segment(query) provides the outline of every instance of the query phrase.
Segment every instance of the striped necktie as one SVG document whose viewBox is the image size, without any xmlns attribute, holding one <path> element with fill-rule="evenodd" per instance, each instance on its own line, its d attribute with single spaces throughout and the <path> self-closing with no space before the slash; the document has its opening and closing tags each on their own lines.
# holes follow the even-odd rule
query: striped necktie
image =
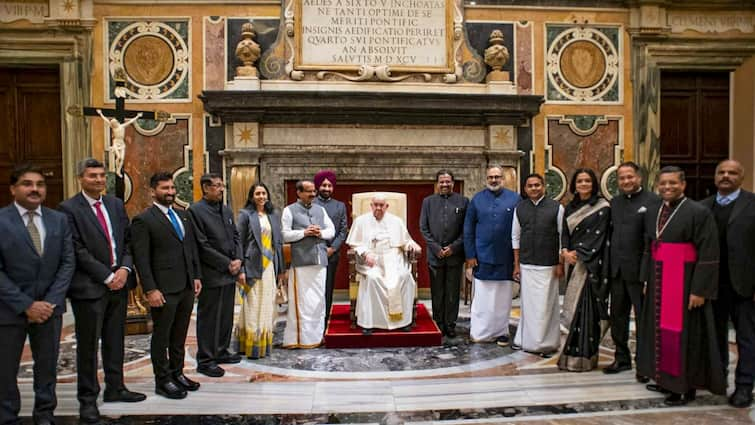
<svg viewBox="0 0 755 425">
<path fill-rule="evenodd" d="M 39 230 L 34 222 L 34 218 L 37 213 L 31 210 L 27 212 L 28 220 L 27 227 L 27 231 L 28 231 L 34 246 L 38 254 L 41 256 L 43 253 L 41 237 Z"/>
</svg>

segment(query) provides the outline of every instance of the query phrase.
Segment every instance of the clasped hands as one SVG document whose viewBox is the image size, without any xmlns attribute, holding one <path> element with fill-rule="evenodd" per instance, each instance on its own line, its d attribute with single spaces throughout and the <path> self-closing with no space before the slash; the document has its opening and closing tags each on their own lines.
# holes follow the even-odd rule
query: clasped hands
<svg viewBox="0 0 755 425">
<path fill-rule="evenodd" d="M 29 322 L 39 324 L 46 322 L 53 314 L 54 312 L 55 305 L 50 303 L 46 301 L 34 301 L 25 311 L 25 313 Z"/>
<path fill-rule="evenodd" d="M 405 252 L 410 253 L 417 255 L 421 254 L 421 247 L 414 242 L 409 242 L 404 248 Z M 374 254 L 368 253 L 363 253 L 362 257 L 366 265 L 370 267 L 374 267 L 377 262 L 377 258 Z"/>
<path fill-rule="evenodd" d="M 321 237 L 321 230 L 320 226 L 312 224 L 310 224 L 304 231 L 304 236 L 310 236 Z"/>
<path fill-rule="evenodd" d="M 114 276 L 112 280 L 107 284 L 108 288 L 112 291 L 117 291 L 123 288 L 127 281 L 129 273 L 127 269 L 123 268 L 120 268 L 113 273 Z"/>
</svg>

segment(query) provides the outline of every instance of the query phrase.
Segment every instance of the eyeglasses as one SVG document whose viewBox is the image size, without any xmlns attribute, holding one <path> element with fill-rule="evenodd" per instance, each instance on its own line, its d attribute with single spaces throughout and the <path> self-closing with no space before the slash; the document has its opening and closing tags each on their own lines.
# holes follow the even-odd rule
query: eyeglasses
<svg viewBox="0 0 755 425">
<path fill-rule="evenodd" d="M 209 187 L 218 188 L 225 188 L 225 184 L 223 182 L 219 182 L 217 183 L 213 183 L 208 185 Z"/>
<path fill-rule="evenodd" d="M 503 177 L 500 175 L 490 175 L 486 177 L 488 178 L 486 179 L 491 180 L 495 180 L 500 179 Z"/>
</svg>

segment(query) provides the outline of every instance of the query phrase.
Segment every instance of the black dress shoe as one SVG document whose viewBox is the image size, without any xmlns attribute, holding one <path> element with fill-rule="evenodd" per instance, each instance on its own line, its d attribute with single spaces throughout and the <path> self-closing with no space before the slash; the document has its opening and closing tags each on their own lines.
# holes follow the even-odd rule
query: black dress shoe
<svg viewBox="0 0 755 425">
<path fill-rule="evenodd" d="M 100 423 L 100 414 L 98 409 L 95 403 L 80 404 L 79 414 L 79 418 L 81 423 L 90 424 L 96 424 Z"/>
<path fill-rule="evenodd" d="M 362 335 L 364 336 L 368 336 L 372 335 L 372 329 L 370 328 L 362 328 Z"/>
<path fill-rule="evenodd" d="M 34 422 L 35 425 L 55 425 L 55 423 L 53 419 L 35 419 Z"/>
<path fill-rule="evenodd" d="M 225 375 L 225 370 L 217 365 L 211 364 L 209 365 L 203 365 L 197 367 L 197 372 L 210 377 L 221 377 Z"/>
<path fill-rule="evenodd" d="M 447 327 L 446 336 L 450 338 L 456 338 L 457 336 L 457 334 L 454 327 Z"/>
<path fill-rule="evenodd" d="M 729 398 L 728 401 L 731 406 L 739 408 L 746 408 L 752 405 L 753 400 L 752 389 L 747 387 L 741 386 L 737 386 L 735 390 Z"/>
<path fill-rule="evenodd" d="M 644 383 L 642 384 L 648 383 L 650 379 L 648 377 L 638 374 L 636 374 L 636 381 L 639 383 Z"/>
<path fill-rule="evenodd" d="M 181 386 L 172 380 L 168 380 L 161 383 L 157 384 L 155 390 L 156 394 L 157 394 L 170 399 L 184 399 L 187 395 L 187 391 Z"/>
<path fill-rule="evenodd" d="M 144 401 L 146 399 L 146 395 L 142 393 L 134 392 L 130 391 L 124 387 L 117 390 L 110 391 L 106 389 L 103 395 L 103 402 L 126 402 L 131 403 Z"/>
<path fill-rule="evenodd" d="M 181 387 L 188 391 L 195 391 L 199 389 L 200 383 L 192 380 L 186 377 L 183 373 L 179 373 L 173 377 L 173 380 Z"/>
<path fill-rule="evenodd" d="M 696 390 L 693 389 L 684 394 L 675 393 L 671 393 L 665 398 L 664 403 L 669 406 L 681 406 L 685 405 L 689 402 L 696 400 Z"/>
<path fill-rule="evenodd" d="M 669 394 L 670 392 L 671 391 L 667 390 L 656 384 L 646 384 L 646 389 L 650 391 L 657 392 L 665 394 Z"/>
<path fill-rule="evenodd" d="M 228 354 L 221 356 L 215 361 L 219 364 L 236 364 L 241 362 L 242 358 L 242 356 L 238 353 L 228 353 Z"/>
<path fill-rule="evenodd" d="M 632 368 L 631 364 L 619 364 L 621 363 L 614 362 L 602 370 L 604 374 L 616 374 L 624 371 L 631 370 Z"/>
</svg>

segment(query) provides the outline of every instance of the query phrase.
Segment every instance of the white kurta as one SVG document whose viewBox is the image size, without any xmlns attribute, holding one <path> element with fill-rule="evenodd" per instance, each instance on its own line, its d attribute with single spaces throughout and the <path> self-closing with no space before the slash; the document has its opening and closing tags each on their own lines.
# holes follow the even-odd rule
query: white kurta
<svg viewBox="0 0 755 425">
<path fill-rule="evenodd" d="M 539 266 L 522 264 L 520 268 L 521 276 L 521 290 L 520 294 L 521 306 L 520 322 L 515 336 L 514 343 L 526 351 L 536 353 L 551 353 L 557 350 L 560 344 L 560 331 L 559 327 L 560 321 L 558 296 L 559 286 L 559 279 L 554 276 L 554 266 Z"/>
<path fill-rule="evenodd" d="M 360 255 L 356 265 L 359 282 L 356 307 L 357 324 L 363 328 L 397 329 L 411 324 L 413 304 L 416 291 L 416 283 L 411 274 L 410 266 L 404 254 L 405 250 L 411 245 L 415 244 L 402 220 L 393 214 L 386 213 L 381 221 L 376 220 L 372 214 L 368 213 L 357 217 L 351 228 L 346 243 Z M 370 268 L 362 259 L 366 253 L 376 257 L 376 264 Z"/>
<path fill-rule="evenodd" d="M 327 271 L 327 261 L 325 264 L 291 267 L 288 272 L 288 307 L 286 327 L 284 332 L 283 343 L 283 348 L 312 348 L 320 345 L 324 334 L 325 306 L 325 290 Z M 282 235 L 285 243 L 295 243 L 304 238 L 304 229 L 292 229 L 292 214 L 287 206 L 283 212 L 281 219 Z M 324 226 L 321 230 L 321 238 L 326 241 L 333 238 L 335 234 L 334 225 L 323 208 L 317 204 L 310 207 L 323 209 L 324 219 Z"/>
<path fill-rule="evenodd" d="M 491 342 L 501 336 L 509 334 L 509 320 L 512 301 L 512 287 L 513 281 L 501 281 L 481 280 L 474 277 L 474 294 L 471 307 L 470 328 L 470 338 L 475 342 Z"/>
<path fill-rule="evenodd" d="M 529 352 L 549 354 L 557 350 L 560 345 L 560 318 L 558 294 L 559 288 L 559 279 L 554 276 L 554 266 L 544 266 L 524 264 L 520 264 L 521 282 L 520 299 L 521 303 L 520 320 L 514 340 L 514 344 Z M 516 250 L 520 249 L 521 229 L 516 210 L 515 212 L 512 227 L 512 248 Z M 556 221 L 559 245 L 561 238 L 564 210 L 563 206 L 559 206 Z M 544 198 L 541 198 L 533 204 L 538 205 Z"/>
</svg>

